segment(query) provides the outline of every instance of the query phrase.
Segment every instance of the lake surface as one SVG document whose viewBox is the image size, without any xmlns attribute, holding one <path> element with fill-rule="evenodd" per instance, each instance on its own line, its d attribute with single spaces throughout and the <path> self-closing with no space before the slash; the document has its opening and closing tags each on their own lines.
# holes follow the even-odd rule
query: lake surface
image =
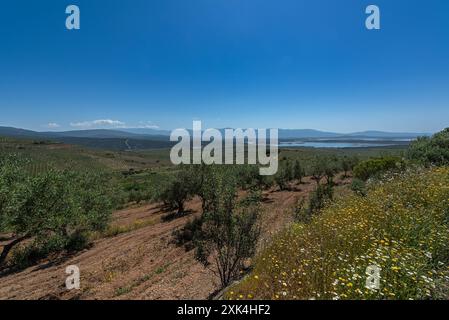
<svg viewBox="0 0 449 320">
<path fill-rule="evenodd" d="M 403 145 L 403 143 L 399 143 L 395 144 L 394 142 L 386 143 L 378 142 L 380 143 L 360 142 L 349 142 L 329 141 L 325 142 L 315 141 L 307 141 L 303 142 L 280 142 L 279 147 L 283 148 L 290 147 L 301 147 L 324 148 L 357 148 L 378 147 L 382 147 L 399 145 Z"/>
</svg>

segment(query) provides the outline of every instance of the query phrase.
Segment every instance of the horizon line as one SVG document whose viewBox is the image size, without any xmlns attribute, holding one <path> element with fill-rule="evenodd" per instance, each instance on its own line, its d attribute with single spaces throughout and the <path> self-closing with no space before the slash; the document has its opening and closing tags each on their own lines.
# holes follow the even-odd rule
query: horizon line
<svg viewBox="0 0 449 320">
<path fill-rule="evenodd" d="M 19 127 L 8 125 L 1 124 L 0 127 L 31 131 L 39 133 L 44 133 L 48 132 L 57 133 L 68 132 L 101 130 L 118 131 L 126 132 L 126 130 L 136 130 L 163 131 L 172 131 L 178 129 L 182 129 L 193 130 L 190 128 L 176 128 L 172 129 L 158 128 L 130 127 L 121 127 L 99 128 L 101 127 L 91 128 L 67 129 L 57 130 L 57 128 L 45 130 L 36 130 L 23 127 Z M 340 134 L 344 135 L 351 134 L 373 132 L 383 133 L 402 134 L 433 134 L 445 129 L 434 131 L 388 131 L 376 129 L 370 129 L 351 131 L 345 132 L 341 132 L 330 130 L 323 129 L 303 128 L 272 128 L 263 128 L 265 129 L 292 130 L 310 130 L 325 133 Z M 230 127 L 222 127 L 218 128 L 214 128 L 219 130 L 230 129 L 242 129 L 244 130 L 249 129 L 253 129 L 257 130 L 262 128 L 252 128 Z M 204 131 L 212 128 L 208 128 L 200 131 Z"/>
</svg>

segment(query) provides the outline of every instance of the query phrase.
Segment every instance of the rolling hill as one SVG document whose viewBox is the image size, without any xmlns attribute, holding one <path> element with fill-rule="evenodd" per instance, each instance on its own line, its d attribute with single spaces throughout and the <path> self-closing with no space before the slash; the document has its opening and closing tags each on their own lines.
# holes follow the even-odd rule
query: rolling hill
<svg viewBox="0 0 449 320">
<path fill-rule="evenodd" d="M 54 132 L 41 132 L 11 127 L 0 127 L 0 136 L 14 138 L 23 138 L 35 140 L 47 140 L 57 142 L 80 145 L 85 147 L 116 150 L 137 150 L 167 148 L 173 145 L 169 140 L 170 131 L 166 130 L 137 128 L 133 129 L 103 129 L 81 130 Z M 324 139 L 331 140 L 361 140 L 365 139 L 380 140 L 414 139 L 419 136 L 430 135 L 425 133 L 397 133 L 378 131 L 368 131 L 345 134 L 308 129 L 279 129 L 279 140 L 292 140 L 296 139 L 309 140 L 320 140 Z M 219 131 L 224 132 L 225 128 Z"/>
</svg>

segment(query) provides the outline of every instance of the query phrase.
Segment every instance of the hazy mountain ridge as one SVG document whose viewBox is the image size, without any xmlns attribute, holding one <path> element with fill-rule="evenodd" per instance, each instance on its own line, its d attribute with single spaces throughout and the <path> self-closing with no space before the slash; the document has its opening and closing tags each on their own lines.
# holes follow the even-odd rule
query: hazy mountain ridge
<svg viewBox="0 0 449 320">
<path fill-rule="evenodd" d="M 371 130 L 367 130 L 369 131 L 357 132 L 344 135 L 346 136 L 364 138 L 364 137 L 379 138 L 416 138 L 420 136 L 428 136 L 432 135 L 429 133 L 425 133 L 395 132 L 387 132 Z"/>
<path fill-rule="evenodd" d="M 66 137 L 79 138 L 112 139 L 139 139 L 166 140 L 171 131 L 166 130 L 137 128 L 123 129 L 99 129 L 81 130 L 54 132 L 41 132 L 11 127 L 4 127 L 0 126 L 0 136 L 15 137 L 23 137 L 35 139 L 50 138 L 62 138 Z M 420 136 L 426 136 L 430 135 L 429 133 L 395 132 L 388 132 L 371 130 L 367 131 L 350 133 L 345 134 L 341 133 L 329 132 L 311 129 L 279 129 L 279 139 L 301 139 L 308 138 L 312 139 L 325 138 L 378 138 L 385 139 L 416 138 Z M 226 129 L 220 129 L 221 133 Z"/>
<path fill-rule="evenodd" d="M 21 139 L 38 140 L 40 141 L 45 140 L 68 144 L 84 146 L 85 147 L 109 150 L 139 150 L 150 149 L 169 148 L 174 144 L 168 140 L 168 136 L 154 135 L 140 135 L 117 130 L 102 129 L 84 130 L 57 132 L 38 132 L 30 130 L 21 129 L 10 127 L 0 127 L 0 137 L 18 138 Z"/>
</svg>

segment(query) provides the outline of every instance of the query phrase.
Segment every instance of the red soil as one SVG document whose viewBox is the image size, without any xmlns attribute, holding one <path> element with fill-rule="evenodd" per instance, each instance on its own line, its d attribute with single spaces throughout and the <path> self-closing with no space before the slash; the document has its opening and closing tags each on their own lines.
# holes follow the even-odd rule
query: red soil
<svg viewBox="0 0 449 320">
<path fill-rule="evenodd" d="M 201 204 L 198 198 L 187 203 L 186 209 L 192 210 L 192 214 L 165 222 L 161 218 L 167 214 L 156 203 L 125 209 L 114 213 L 114 224 L 124 226 L 131 225 L 137 221 L 143 222 L 151 220 L 155 222 L 136 230 L 123 233 L 113 237 L 96 240 L 92 247 L 69 257 L 58 260 L 45 261 L 21 271 L 0 278 L 0 299 L 205 299 L 217 289 L 217 280 L 211 271 L 205 268 L 194 259 L 193 251 L 186 252 L 184 248 L 173 244 L 172 232 L 200 213 Z M 276 191 L 264 192 L 262 228 L 262 244 L 274 234 L 286 226 L 292 220 L 292 209 L 298 198 L 307 195 L 314 187 L 314 183 L 306 178 L 306 183 L 299 185 L 292 191 Z M 69 265 L 76 265 L 80 268 L 81 278 L 81 289 L 68 291 L 65 287 L 65 268 Z"/>
</svg>

